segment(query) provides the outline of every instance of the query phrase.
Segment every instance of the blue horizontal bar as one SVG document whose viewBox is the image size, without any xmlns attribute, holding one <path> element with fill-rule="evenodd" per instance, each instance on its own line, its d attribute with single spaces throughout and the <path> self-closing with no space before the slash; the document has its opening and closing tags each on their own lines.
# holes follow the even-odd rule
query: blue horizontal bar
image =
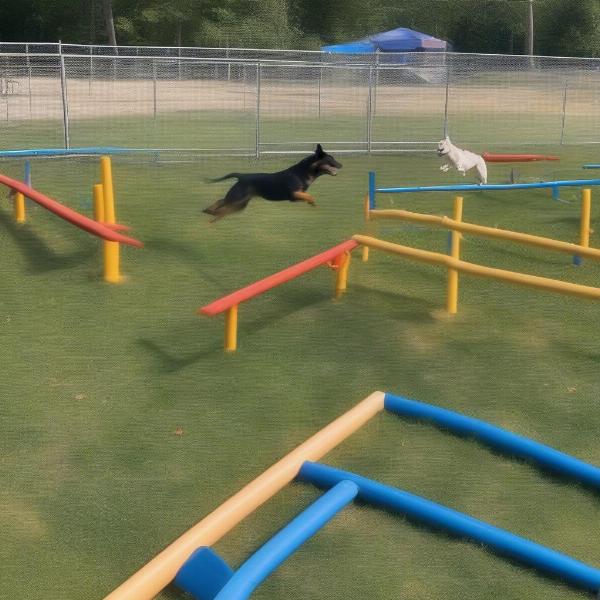
<svg viewBox="0 0 600 600">
<path fill-rule="evenodd" d="M 474 184 L 452 185 L 428 186 L 401 187 L 387 188 L 377 188 L 375 192 L 384 193 L 426 192 L 466 191 L 490 191 L 522 189 L 530 189 L 583 186 L 591 186 L 600 185 L 600 179 L 593 179 L 587 180 L 583 179 L 581 180 L 570 180 L 530 183 L 504 184 Z"/>
<path fill-rule="evenodd" d="M 600 589 L 600 571 L 573 558 L 494 526 L 426 499 L 357 475 L 318 463 L 305 462 L 301 468 L 298 478 L 303 481 L 311 483 L 321 488 L 328 489 L 342 481 L 352 481 L 359 487 L 358 499 L 382 508 L 398 512 L 428 525 L 442 529 L 458 536 L 467 538 L 486 545 L 498 553 L 519 561 L 526 565 L 560 578 L 575 586 L 596 592 Z"/>
<path fill-rule="evenodd" d="M 358 488 L 356 484 L 349 481 L 340 480 L 326 493 L 296 517 L 267 542 L 244 563 L 240 567 L 217 595 L 214 600 L 236 600 L 247 599 L 256 588 L 295 551 L 306 541 L 316 533 L 357 496 Z"/>
<path fill-rule="evenodd" d="M 600 169 L 600 164 L 587 164 L 582 166 L 585 169 Z"/>
<path fill-rule="evenodd" d="M 89 155 L 120 154 L 125 153 L 140 152 L 147 151 L 143 149 L 118 147 L 82 147 L 80 148 L 47 148 L 35 149 L 13 150 L 0 150 L 0 158 L 15 158 L 24 157 L 47 156 L 61 156 L 78 155 L 82 154 Z"/>
<path fill-rule="evenodd" d="M 530 461 L 546 469 L 571 478 L 600 490 L 600 468 L 540 443 L 505 430 L 483 421 L 432 405 L 402 397 L 386 394 L 384 403 L 387 410 L 399 415 L 429 422 L 458 434 L 472 437 L 504 453 Z"/>
</svg>

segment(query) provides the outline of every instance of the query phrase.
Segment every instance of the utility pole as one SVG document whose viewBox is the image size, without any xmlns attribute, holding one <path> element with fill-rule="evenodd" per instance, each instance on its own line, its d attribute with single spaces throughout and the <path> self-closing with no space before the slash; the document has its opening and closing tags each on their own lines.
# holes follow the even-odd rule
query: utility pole
<svg viewBox="0 0 600 600">
<path fill-rule="evenodd" d="M 528 55 L 533 56 L 534 52 L 534 21 L 533 4 L 533 0 L 528 0 L 529 23 L 528 24 Z"/>
</svg>

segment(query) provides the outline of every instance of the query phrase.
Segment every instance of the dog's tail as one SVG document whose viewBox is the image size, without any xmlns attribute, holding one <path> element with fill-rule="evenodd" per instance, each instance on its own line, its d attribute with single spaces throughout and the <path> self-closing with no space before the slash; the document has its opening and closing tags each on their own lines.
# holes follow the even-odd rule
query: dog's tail
<svg viewBox="0 0 600 600">
<path fill-rule="evenodd" d="M 207 184 L 208 183 L 214 183 L 233 178 L 237 178 L 238 179 L 240 178 L 242 174 L 238 173 L 230 173 L 226 175 L 221 177 L 212 179 L 210 178 L 206 179 Z"/>
</svg>

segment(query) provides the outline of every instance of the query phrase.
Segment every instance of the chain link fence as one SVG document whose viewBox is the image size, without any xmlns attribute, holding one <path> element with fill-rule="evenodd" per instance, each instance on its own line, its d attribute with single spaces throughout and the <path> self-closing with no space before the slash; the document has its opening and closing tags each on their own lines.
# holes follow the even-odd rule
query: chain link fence
<svg viewBox="0 0 600 600">
<path fill-rule="evenodd" d="M 4 150 L 49 147 L 121 146 L 141 150 L 259 156 L 265 153 L 307 152 L 317 141 L 336 152 L 385 152 L 427 149 L 447 132 L 457 143 L 484 147 L 596 143 L 600 138 L 600 60 L 589 59 L 434 53 L 339 55 L 317 52 L 274 50 L 188 48 L 121 47 L 1 43 L 0 48 L 0 145 Z"/>
</svg>

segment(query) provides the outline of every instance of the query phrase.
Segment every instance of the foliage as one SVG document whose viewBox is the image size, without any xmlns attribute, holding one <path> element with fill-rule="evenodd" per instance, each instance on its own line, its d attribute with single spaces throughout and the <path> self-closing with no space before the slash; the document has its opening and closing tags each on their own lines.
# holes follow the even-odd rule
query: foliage
<svg viewBox="0 0 600 600">
<path fill-rule="evenodd" d="M 112 0 L 117 40 L 119 44 L 179 45 L 318 49 L 321 44 L 363 38 L 372 33 L 401 26 L 409 27 L 449 40 L 457 51 L 504 53 L 521 53 L 525 50 L 528 21 L 528 4 L 526 0 L 407 0 L 401 3 L 388 0 L 330 0 L 326 3 L 316 0 Z M 108 39 L 103 11 L 104 0 L 22 0 L 0 3 L 0 41 L 53 41 L 106 43 Z M 535 0 L 535 50 L 537 54 L 587 56 L 600 56 L 600 3 L 596 0 Z"/>
</svg>

